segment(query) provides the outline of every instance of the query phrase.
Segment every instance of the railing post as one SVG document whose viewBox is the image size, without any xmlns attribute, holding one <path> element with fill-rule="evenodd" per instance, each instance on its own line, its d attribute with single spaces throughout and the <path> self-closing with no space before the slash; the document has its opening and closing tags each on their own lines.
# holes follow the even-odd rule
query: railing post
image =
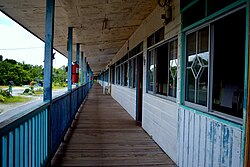
<svg viewBox="0 0 250 167">
<path fill-rule="evenodd" d="M 68 91 L 71 91 L 72 89 L 72 78 L 71 80 L 72 76 L 72 50 L 73 36 L 72 38 L 73 34 L 73 29 L 72 27 L 68 27 L 68 49 L 67 47 L 68 51 Z"/>
<path fill-rule="evenodd" d="M 86 57 L 84 55 L 84 64 L 83 62 L 84 68 L 84 84 L 87 84 L 87 66 Z"/>
<path fill-rule="evenodd" d="M 83 52 L 81 52 L 80 61 L 80 66 L 81 70 L 80 77 L 80 82 L 82 86 L 84 83 L 83 77 L 84 73 L 84 63 L 83 65 L 84 61 Z"/>
<path fill-rule="evenodd" d="M 53 45 L 54 27 L 54 11 L 55 1 L 53 0 L 47 0 L 46 3 L 46 19 L 45 36 L 45 40 L 44 65 L 44 93 L 43 100 L 45 101 L 49 100 L 49 102 L 52 98 L 52 79 L 53 61 Z"/>
<path fill-rule="evenodd" d="M 80 50 L 80 43 L 77 43 L 76 46 L 76 61 L 79 66 L 79 64 Z M 78 81 L 76 84 L 76 87 L 78 87 Z M 78 77 L 79 79 L 79 76 Z"/>
<path fill-rule="evenodd" d="M 2 136 L 0 134 L 0 157 L 3 161 L 3 156 L 2 151 L 3 153 L 2 149 L 3 151 L 2 147 L 3 143 L 2 140 Z M 2 163 L 4 162 L 0 162 L 0 167 L 4 166 L 3 165 Z"/>
<path fill-rule="evenodd" d="M 44 68 L 44 92 L 43 101 L 51 101 L 52 99 L 52 80 L 53 60 L 53 46 L 54 26 L 54 16 L 55 4 L 55 0 L 46 0 L 46 16 L 45 25 L 46 23 L 45 30 L 45 39 Z M 48 136 L 47 140 L 48 144 L 47 146 L 48 156 L 47 158 L 48 162 L 47 162 L 50 167 L 51 151 L 51 132 L 52 134 L 51 127 L 51 121 L 50 110 L 51 106 L 49 106 L 48 109 L 48 119 L 47 121 L 48 125 L 48 129 L 47 134 Z"/>
</svg>

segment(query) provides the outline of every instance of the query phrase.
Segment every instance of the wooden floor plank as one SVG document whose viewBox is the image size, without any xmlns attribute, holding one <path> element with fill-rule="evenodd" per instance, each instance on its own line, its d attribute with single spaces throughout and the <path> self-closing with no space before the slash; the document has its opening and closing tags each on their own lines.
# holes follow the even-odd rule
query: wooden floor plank
<svg viewBox="0 0 250 167">
<path fill-rule="evenodd" d="M 75 120 L 65 137 L 65 141 L 60 146 L 52 161 L 51 166 L 87 166 L 91 167 L 106 166 L 117 167 L 128 166 L 130 167 L 142 166 L 177 167 L 174 163 L 159 147 L 144 131 L 141 127 L 137 126 L 132 118 L 128 114 L 111 96 L 102 94 L 102 89 L 99 85 L 94 84 L 90 92 L 86 101 L 77 115 Z"/>
</svg>

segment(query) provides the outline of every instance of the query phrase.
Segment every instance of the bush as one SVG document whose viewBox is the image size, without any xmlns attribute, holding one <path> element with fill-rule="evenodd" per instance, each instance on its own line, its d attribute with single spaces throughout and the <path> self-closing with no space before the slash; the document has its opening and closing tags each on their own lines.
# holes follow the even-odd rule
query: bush
<svg viewBox="0 0 250 167">
<path fill-rule="evenodd" d="M 0 102 L 4 102 L 5 101 L 5 97 L 4 96 L 0 94 Z"/>
<path fill-rule="evenodd" d="M 0 89 L 0 95 L 2 95 L 4 97 L 11 96 L 11 95 L 9 91 L 9 89 L 4 90 Z"/>
<path fill-rule="evenodd" d="M 26 88 L 23 93 L 24 94 L 25 94 L 29 93 L 30 89 L 28 88 Z"/>
</svg>

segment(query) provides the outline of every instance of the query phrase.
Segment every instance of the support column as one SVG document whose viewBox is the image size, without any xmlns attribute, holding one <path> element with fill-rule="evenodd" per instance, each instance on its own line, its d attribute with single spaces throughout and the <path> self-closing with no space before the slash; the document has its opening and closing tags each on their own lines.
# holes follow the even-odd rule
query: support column
<svg viewBox="0 0 250 167">
<path fill-rule="evenodd" d="M 81 52 L 80 59 L 80 67 L 81 71 L 80 76 L 80 82 L 82 86 L 84 83 L 83 77 L 84 73 L 84 64 L 83 66 L 84 61 L 83 52 Z"/>
<path fill-rule="evenodd" d="M 90 80 L 90 70 L 88 62 L 86 63 L 87 65 L 87 84 Z"/>
<path fill-rule="evenodd" d="M 73 34 L 73 29 L 72 27 L 68 27 L 68 91 L 71 91 L 72 89 L 72 51 L 73 37 L 72 38 Z"/>
<path fill-rule="evenodd" d="M 87 66 L 86 57 L 84 55 L 84 84 L 88 83 L 87 82 Z"/>
<path fill-rule="evenodd" d="M 79 65 L 80 49 L 80 45 L 78 42 L 76 45 L 76 63 Z M 76 87 L 78 87 L 78 83 L 76 83 Z M 78 78 L 79 80 L 79 75 Z"/>
<path fill-rule="evenodd" d="M 43 101 L 51 101 L 52 99 L 52 80 L 53 62 L 53 46 L 54 28 L 54 19 L 55 1 L 53 0 L 47 0 L 46 3 L 46 16 L 45 25 L 46 23 L 45 32 L 45 43 L 44 62 L 44 90 Z"/>
</svg>

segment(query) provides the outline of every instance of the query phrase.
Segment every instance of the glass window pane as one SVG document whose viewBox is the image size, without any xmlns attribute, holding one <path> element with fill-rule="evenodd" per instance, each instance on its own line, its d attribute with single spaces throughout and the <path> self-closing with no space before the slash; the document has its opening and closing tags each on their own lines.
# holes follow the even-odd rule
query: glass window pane
<svg viewBox="0 0 250 167">
<path fill-rule="evenodd" d="M 132 85 L 133 74 L 132 71 L 133 73 L 132 64 L 132 60 L 130 60 L 129 63 L 129 86 L 131 89 Z"/>
<path fill-rule="evenodd" d="M 185 11 L 183 12 L 182 17 L 182 24 L 183 28 L 188 26 L 204 18 L 205 18 L 205 13 L 206 15 L 205 10 L 206 12 L 205 7 L 206 7 L 205 3 L 205 0 L 198 0 L 197 2 Z"/>
<path fill-rule="evenodd" d="M 207 99 L 208 83 L 208 67 L 202 67 L 199 76 L 197 80 L 197 96 L 196 94 L 197 98 L 197 104 L 199 104 L 205 106 L 207 105 Z"/>
<path fill-rule="evenodd" d="M 169 43 L 169 49 L 170 47 L 169 52 L 169 88 L 168 92 L 169 91 L 168 95 L 174 97 L 176 97 L 177 85 L 177 69 L 178 61 L 177 57 L 178 43 L 177 39 Z"/>
<path fill-rule="evenodd" d="M 188 69 L 186 72 L 186 101 L 193 102 L 194 104 L 195 100 L 195 79 L 193 75 L 193 73 L 191 69 Z"/>
<path fill-rule="evenodd" d="M 128 86 L 128 62 L 127 62 L 125 63 L 124 64 L 124 86 Z"/>
<path fill-rule="evenodd" d="M 132 87 L 135 88 L 136 84 L 136 77 L 135 79 L 136 75 L 136 58 L 134 58 L 133 61 L 133 83 Z"/>
<path fill-rule="evenodd" d="M 117 73 L 116 82 L 119 86 L 120 84 L 120 66 L 118 66 L 117 68 L 116 75 Z"/>
<path fill-rule="evenodd" d="M 167 95 L 168 79 L 168 48 L 168 44 L 165 44 L 157 48 L 155 54 L 156 52 L 156 93 L 159 94 L 163 95 Z"/>
<path fill-rule="evenodd" d="M 209 35 L 208 37 L 209 32 L 208 27 L 207 27 L 203 29 L 198 32 L 198 53 L 200 53 L 207 52 L 208 50 L 208 39 Z"/>
<path fill-rule="evenodd" d="M 221 9 L 222 9 L 228 5 L 232 4 L 234 2 L 238 0 L 209 0 L 207 1 L 208 11 L 208 15 L 210 15 L 216 12 Z"/>
<path fill-rule="evenodd" d="M 155 67 L 154 62 L 154 50 L 153 50 L 149 52 L 148 61 L 149 61 L 148 64 L 148 78 L 149 76 L 148 80 L 149 84 L 148 82 L 148 89 L 149 91 L 153 91 L 154 81 L 154 71 Z"/>
<path fill-rule="evenodd" d="M 125 85 L 124 84 L 124 76 L 123 78 L 124 74 L 124 67 L 123 69 L 124 65 L 125 64 L 121 64 L 120 69 L 120 76 L 121 74 L 120 78 L 121 82 L 121 86 Z"/>
<path fill-rule="evenodd" d="M 221 112 L 241 118 L 243 117 L 243 100 L 244 78 L 245 49 L 245 42 L 246 24 L 245 20 L 246 16 L 246 9 L 242 9 L 234 13 L 223 18 L 219 20 L 214 23 L 214 46 L 213 85 L 212 105 L 212 109 L 216 111 Z"/>
<path fill-rule="evenodd" d="M 208 82 L 208 73 L 209 53 L 208 46 L 209 40 L 208 42 L 209 36 L 209 28 L 207 27 L 191 34 L 187 35 L 187 49 L 186 54 L 187 52 L 186 74 L 186 100 L 190 102 L 191 102 L 205 106 L 207 106 L 207 102 Z"/>
</svg>

